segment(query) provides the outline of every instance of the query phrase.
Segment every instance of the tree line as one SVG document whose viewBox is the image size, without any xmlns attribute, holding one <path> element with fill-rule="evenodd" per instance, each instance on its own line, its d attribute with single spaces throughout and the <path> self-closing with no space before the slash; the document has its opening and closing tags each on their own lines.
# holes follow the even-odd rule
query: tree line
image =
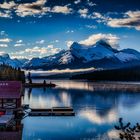
<svg viewBox="0 0 140 140">
<path fill-rule="evenodd" d="M 140 81 L 140 66 L 136 66 L 134 67 L 123 68 L 117 69 L 101 70 L 97 70 L 92 72 L 81 74 L 75 75 L 70 78 L 72 79 L 85 79 L 98 81 L 99 80 L 107 81 L 105 80 L 116 81 Z"/>
<path fill-rule="evenodd" d="M 0 66 L 0 80 L 5 81 L 7 80 L 12 81 L 12 80 L 15 81 L 13 80 L 18 81 L 23 81 L 21 82 L 25 83 L 25 75 L 24 71 L 23 71 L 19 68 L 14 68 L 8 65 L 2 64 Z"/>
</svg>

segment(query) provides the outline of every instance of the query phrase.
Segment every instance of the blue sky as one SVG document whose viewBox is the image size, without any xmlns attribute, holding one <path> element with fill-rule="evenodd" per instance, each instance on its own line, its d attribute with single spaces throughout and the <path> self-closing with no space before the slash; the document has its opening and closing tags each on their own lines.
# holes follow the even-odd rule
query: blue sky
<svg viewBox="0 0 140 140">
<path fill-rule="evenodd" d="M 58 52 L 63 49 L 68 49 L 74 40 L 75 41 L 87 45 L 91 45 L 100 39 L 103 39 L 107 41 L 114 47 L 120 49 L 128 48 L 132 48 L 140 51 L 140 7 L 139 9 L 140 1 L 138 0 L 111 0 L 113 1 L 105 0 L 17 0 L 13 1 L 9 0 L 0 2 L 0 53 L 9 53 L 11 57 L 15 58 L 24 58 L 41 57 L 53 54 Z"/>
</svg>

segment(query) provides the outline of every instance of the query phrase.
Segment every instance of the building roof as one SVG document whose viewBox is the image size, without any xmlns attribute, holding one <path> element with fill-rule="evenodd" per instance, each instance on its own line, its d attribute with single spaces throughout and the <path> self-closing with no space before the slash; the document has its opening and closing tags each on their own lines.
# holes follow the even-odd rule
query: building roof
<svg viewBox="0 0 140 140">
<path fill-rule="evenodd" d="M 20 98 L 21 94 L 22 83 L 19 81 L 0 81 L 0 98 L 7 99 Z"/>
</svg>

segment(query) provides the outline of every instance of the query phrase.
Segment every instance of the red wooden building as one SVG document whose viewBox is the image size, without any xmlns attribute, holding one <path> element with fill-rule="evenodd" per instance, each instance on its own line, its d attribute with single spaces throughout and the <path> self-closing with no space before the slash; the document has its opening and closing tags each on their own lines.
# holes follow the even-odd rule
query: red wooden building
<svg viewBox="0 0 140 140">
<path fill-rule="evenodd" d="M 22 83 L 18 81 L 0 81 L 0 139 L 7 140 L 21 140 L 22 138 L 22 125 L 20 120 L 16 120 L 14 112 L 18 109 L 21 108 L 21 99 L 22 87 Z"/>
<path fill-rule="evenodd" d="M 16 109 L 21 107 L 21 97 L 22 87 L 22 83 L 18 81 L 0 81 L 0 109 L 4 110 L 9 109 Z"/>
</svg>

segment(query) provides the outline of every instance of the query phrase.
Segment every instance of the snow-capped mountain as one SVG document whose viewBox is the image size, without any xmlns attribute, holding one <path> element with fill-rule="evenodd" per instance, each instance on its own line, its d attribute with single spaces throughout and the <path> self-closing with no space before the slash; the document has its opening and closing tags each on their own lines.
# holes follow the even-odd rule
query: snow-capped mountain
<svg viewBox="0 0 140 140">
<path fill-rule="evenodd" d="M 4 64 L 9 65 L 15 68 L 20 67 L 22 67 L 23 63 L 25 63 L 25 61 L 22 62 L 22 59 L 21 61 L 17 59 L 11 59 L 9 55 L 5 53 L 1 53 L 0 56 L 0 64 Z"/>
<path fill-rule="evenodd" d="M 85 68 L 95 67 L 96 68 L 115 68 L 129 66 L 136 65 L 140 64 L 140 52 L 137 51 L 132 49 L 128 49 L 118 50 L 113 48 L 106 42 L 102 40 L 101 40 L 96 43 L 90 46 L 83 45 L 76 42 L 74 42 L 71 46 L 69 50 L 63 50 L 56 54 L 41 58 L 32 58 L 31 60 L 23 59 L 11 59 L 8 54 L 0 54 L 0 64 L 5 64 L 10 65 L 13 67 L 20 67 L 26 69 L 41 69 L 45 70 L 58 69 L 64 69 L 68 68 L 72 69 Z"/>
<path fill-rule="evenodd" d="M 57 54 L 46 57 L 40 58 L 34 58 L 26 62 L 22 65 L 23 68 L 28 69 L 42 69 L 46 70 L 51 69 L 56 69 L 73 68 L 71 69 L 80 68 L 87 68 L 91 67 L 102 68 L 109 68 L 120 67 L 124 66 L 140 64 L 140 54 L 138 51 L 131 49 L 118 50 L 113 48 L 106 42 L 102 40 L 101 40 L 96 43 L 96 44 L 89 46 L 83 45 L 76 42 L 74 42 L 71 46 L 69 50 L 63 50 L 58 53 Z"/>
</svg>

